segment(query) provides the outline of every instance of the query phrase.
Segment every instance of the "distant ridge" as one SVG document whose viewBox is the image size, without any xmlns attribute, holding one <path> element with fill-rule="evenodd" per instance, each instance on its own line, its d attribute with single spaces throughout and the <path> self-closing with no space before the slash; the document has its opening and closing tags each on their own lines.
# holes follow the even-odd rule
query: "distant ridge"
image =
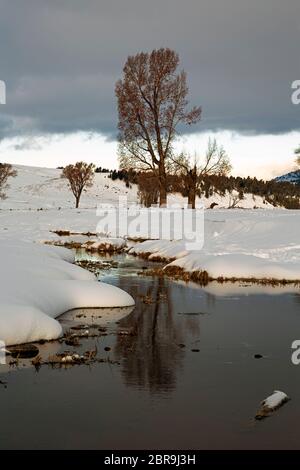
<svg viewBox="0 0 300 470">
<path fill-rule="evenodd" d="M 289 182 L 291 183 L 300 184 L 300 170 L 295 170 L 297 171 L 290 172 L 286 174 L 275 178 L 274 180 L 278 182 Z"/>
</svg>

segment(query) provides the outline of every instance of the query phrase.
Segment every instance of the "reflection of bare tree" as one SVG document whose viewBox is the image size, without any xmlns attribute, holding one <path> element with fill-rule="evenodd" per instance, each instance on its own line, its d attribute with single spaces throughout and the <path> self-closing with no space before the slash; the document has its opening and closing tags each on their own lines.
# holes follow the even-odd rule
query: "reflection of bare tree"
<svg viewBox="0 0 300 470">
<path fill-rule="evenodd" d="M 184 354 L 183 346 L 185 329 L 181 324 L 187 320 L 174 315 L 173 308 L 174 300 L 171 295 L 172 283 L 162 278 L 149 279 L 141 278 L 139 282 L 139 290 L 136 285 L 130 291 L 136 300 L 136 310 L 122 321 L 120 326 L 121 330 L 125 328 L 133 332 L 134 336 L 118 336 L 115 351 L 119 359 L 123 359 L 123 375 L 127 384 L 147 388 L 152 392 L 169 391 L 176 387 L 176 379 L 178 370 L 182 365 Z M 141 294 L 153 300 L 151 304 L 144 304 Z M 129 291 L 129 286 L 122 284 L 127 281 L 123 277 L 119 286 Z M 189 318 L 188 322 L 198 325 L 198 320 Z"/>
</svg>

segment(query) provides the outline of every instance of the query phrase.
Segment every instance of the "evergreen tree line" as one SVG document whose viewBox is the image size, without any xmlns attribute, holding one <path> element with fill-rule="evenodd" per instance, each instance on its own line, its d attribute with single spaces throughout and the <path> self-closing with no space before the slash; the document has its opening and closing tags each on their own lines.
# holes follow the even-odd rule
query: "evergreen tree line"
<svg viewBox="0 0 300 470">
<path fill-rule="evenodd" d="M 224 197 L 227 192 L 231 193 L 237 190 L 239 199 L 242 200 L 247 192 L 257 196 L 261 196 L 265 201 L 270 203 L 276 207 L 282 206 L 288 209 L 300 209 L 300 185 L 287 182 L 277 182 L 274 180 L 265 181 L 260 179 L 248 177 L 239 177 L 219 175 L 203 175 L 197 191 L 197 196 L 209 198 L 216 194 Z M 108 176 L 113 180 L 122 180 L 128 188 L 133 184 L 137 184 L 139 189 L 140 202 L 147 206 L 157 203 L 159 198 L 158 183 L 158 179 L 155 173 L 151 172 L 143 172 L 120 170 L 112 170 Z M 186 198 L 188 195 L 188 189 L 185 178 L 181 175 L 167 175 L 167 192 L 177 192 Z"/>
</svg>

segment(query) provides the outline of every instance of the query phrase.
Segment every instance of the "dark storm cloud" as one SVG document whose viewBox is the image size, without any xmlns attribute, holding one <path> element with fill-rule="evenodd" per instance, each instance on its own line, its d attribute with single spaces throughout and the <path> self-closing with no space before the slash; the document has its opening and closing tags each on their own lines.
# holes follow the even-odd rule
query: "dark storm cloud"
<svg viewBox="0 0 300 470">
<path fill-rule="evenodd" d="M 300 42 L 300 4 L 299 0 L 159 0 L 15 0 L 0 0 L 0 79 L 5 80 L 7 87 L 7 106 L 0 106 L 0 137 L 28 133 L 66 133 L 80 130 L 99 131 L 111 138 L 115 137 L 117 120 L 114 84 L 120 76 L 127 55 L 160 47 L 171 47 L 179 52 L 182 66 L 187 70 L 191 103 L 203 105 L 203 118 L 196 130 L 234 129 L 238 131 L 260 133 L 278 133 L 300 128 L 300 108 L 291 104 L 291 82 L 300 78 L 299 46 Z"/>
</svg>

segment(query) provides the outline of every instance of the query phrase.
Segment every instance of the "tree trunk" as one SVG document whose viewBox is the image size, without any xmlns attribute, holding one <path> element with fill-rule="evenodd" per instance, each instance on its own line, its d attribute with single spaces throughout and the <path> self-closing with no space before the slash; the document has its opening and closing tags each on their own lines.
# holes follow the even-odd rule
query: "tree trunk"
<svg viewBox="0 0 300 470">
<path fill-rule="evenodd" d="M 162 207 L 166 207 L 167 205 L 167 180 L 165 171 L 164 164 L 159 166 L 159 206 Z"/>
<path fill-rule="evenodd" d="M 75 197 L 76 199 L 76 208 L 80 207 L 79 206 L 80 199 L 82 194 L 83 189 L 83 185 L 81 188 L 82 189 L 80 189 Z"/>
<path fill-rule="evenodd" d="M 188 172 L 187 178 L 187 182 L 188 202 L 188 207 L 192 209 L 195 209 L 196 203 L 197 181 L 197 176 L 196 167 Z"/>
<path fill-rule="evenodd" d="M 188 207 L 192 209 L 195 209 L 196 201 L 196 193 L 195 188 L 191 187 L 189 188 L 188 197 Z"/>
<path fill-rule="evenodd" d="M 161 186 L 160 185 L 159 198 L 159 206 L 162 207 L 166 207 L 167 205 L 167 192 L 165 187 Z"/>
</svg>

